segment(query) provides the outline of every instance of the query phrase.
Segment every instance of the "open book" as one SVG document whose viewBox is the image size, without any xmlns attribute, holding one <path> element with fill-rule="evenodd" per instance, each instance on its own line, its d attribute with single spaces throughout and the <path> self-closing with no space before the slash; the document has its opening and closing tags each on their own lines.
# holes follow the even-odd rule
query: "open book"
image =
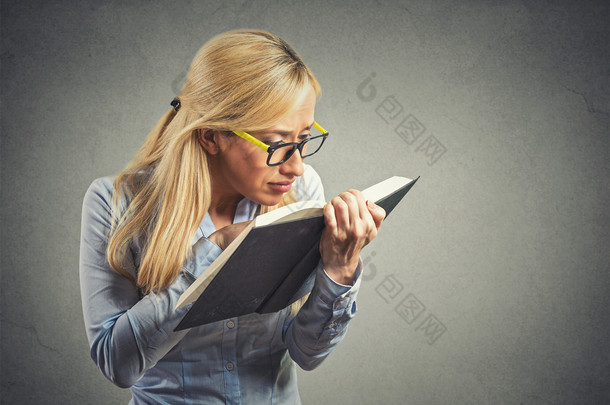
<svg viewBox="0 0 610 405">
<path fill-rule="evenodd" d="M 176 309 L 195 302 L 175 330 L 180 330 L 254 312 L 267 313 L 281 310 L 311 291 L 313 280 L 310 276 L 320 260 L 319 243 L 324 224 L 323 211 L 324 201 L 304 201 L 285 206 L 255 218 L 182 295 L 177 304 Z M 363 191 L 364 197 L 385 209 L 386 217 L 410 189 L 417 180 L 394 176 Z"/>
</svg>

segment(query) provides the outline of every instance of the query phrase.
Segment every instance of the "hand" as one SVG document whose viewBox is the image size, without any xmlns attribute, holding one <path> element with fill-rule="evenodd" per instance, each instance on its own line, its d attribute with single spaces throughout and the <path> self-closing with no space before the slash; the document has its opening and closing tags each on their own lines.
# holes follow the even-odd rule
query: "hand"
<svg viewBox="0 0 610 405">
<path fill-rule="evenodd" d="M 252 222 L 252 220 L 243 222 L 226 226 L 222 228 L 211 234 L 208 238 L 223 250 L 225 250 L 236 237 Z"/>
<path fill-rule="evenodd" d="M 348 285 L 352 284 L 362 248 L 375 238 L 385 216 L 385 211 L 380 207 L 369 201 L 365 201 L 361 193 L 356 190 L 349 190 L 330 200 L 324 207 L 324 215 L 326 227 L 323 232 L 320 243 L 320 251 L 324 267 L 328 275 L 335 281 L 341 284 Z"/>
</svg>

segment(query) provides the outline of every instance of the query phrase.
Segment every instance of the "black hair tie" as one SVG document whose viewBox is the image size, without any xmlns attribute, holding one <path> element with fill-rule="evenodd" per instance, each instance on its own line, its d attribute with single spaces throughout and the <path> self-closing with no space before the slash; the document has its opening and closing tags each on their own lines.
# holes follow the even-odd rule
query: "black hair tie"
<svg viewBox="0 0 610 405">
<path fill-rule="evenodd" d="M 173 108 L 177 113 L 181 106 L 181 103 L 178 97 L 175 97 L 170 103 Z"/>
</svg>

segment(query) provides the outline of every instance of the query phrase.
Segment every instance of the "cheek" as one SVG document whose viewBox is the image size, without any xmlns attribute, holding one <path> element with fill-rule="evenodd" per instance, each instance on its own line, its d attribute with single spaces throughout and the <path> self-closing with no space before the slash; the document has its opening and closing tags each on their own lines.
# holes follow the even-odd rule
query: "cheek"
<svg viewBox="0 0 610 405">
<path fill-rule="evenodd" d="M 253 171 L 266 171 L 269 167 L 266 163 L 267 155 L 265 152 L 259 149 L 252 145 L 246 145 L 238 150 L 238 155 L 241 163 L 244 167 L 248 168 Z"/>
<path fill-rule="evenodd" d="M 259 183 L 264 182 L 266 178 L 270 176 L 270 168 L 266 163 L 266 158 L 261 151 L 255 150 L 241 149 L 235 153 L 231 163 L 230 163 L 235 174 L 239 177 L 238 181 L 252 185 Z"/>
</svg>

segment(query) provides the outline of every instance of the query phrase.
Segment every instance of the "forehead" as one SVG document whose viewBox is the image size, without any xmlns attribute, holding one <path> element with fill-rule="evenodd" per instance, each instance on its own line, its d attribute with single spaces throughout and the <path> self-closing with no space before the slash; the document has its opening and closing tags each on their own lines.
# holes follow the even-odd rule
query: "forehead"
<svg viewBox="0 0 610 405">
<path fill-rule="evenodd" d="M 316 100 L 316 94 L 312 86 L 310 84 L 302 91 L 291 110 L 273 126 L 268 129 L 271 130 L 276 129 L 281 130 L 299 130 L 309 126 L 313 123 Z"/>
</svg>

